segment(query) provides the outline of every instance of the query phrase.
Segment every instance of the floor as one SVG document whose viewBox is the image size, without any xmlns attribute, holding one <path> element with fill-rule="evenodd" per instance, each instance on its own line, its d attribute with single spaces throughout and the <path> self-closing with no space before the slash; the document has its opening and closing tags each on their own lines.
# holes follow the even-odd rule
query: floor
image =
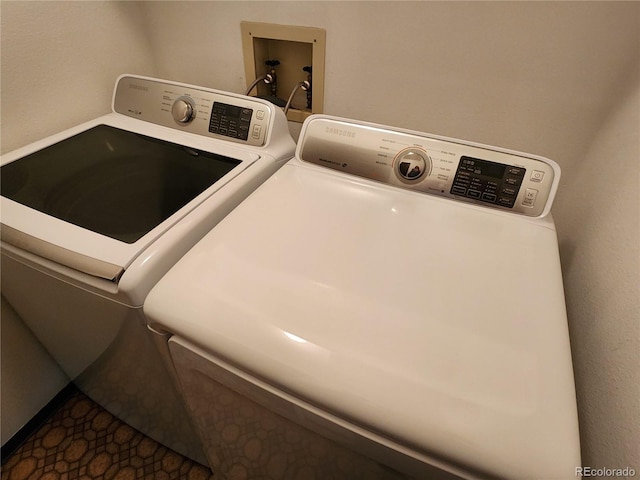
<svg viewBox="0 0 640 480">
<path fill-rule="evenodd" d="M 177 479 L 196 480 L 218 480 L 209 469 L 178 454 L 147 437 L 121 421 L 79 392 L 75 392 L 69 399 L 43 426 L 26 440 L 2 465 L 1 480 L 70 480 L 74 479 L 93 480 L 173 480 Z"/>
</svg>

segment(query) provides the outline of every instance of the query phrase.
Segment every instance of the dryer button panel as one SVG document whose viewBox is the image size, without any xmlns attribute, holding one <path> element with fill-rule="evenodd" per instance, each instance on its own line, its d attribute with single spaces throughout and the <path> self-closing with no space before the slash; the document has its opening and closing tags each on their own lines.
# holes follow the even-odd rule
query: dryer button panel
<svg viewBox="0 0 640 480">
<path fill-rule="evenodd" d="M 296 152 L 298 159 L 334 170 L 422 193 L 533 217 L 543 216 L 549 213 L 559 180 L 560 170 L 556 163 L 546 158 L 460 140 L 353 121 L 322 115 L 317 115 L 305 121 Z"/>
<path fill-rule="evenodd" d="M 450 191 L 451 194 L 457 195 L 484 202 L 510 208 L 514 206 L 526 172 L 525 168 L 511 166 L 466 156 L 462 156 L 459 163 Z"/>
</svg>

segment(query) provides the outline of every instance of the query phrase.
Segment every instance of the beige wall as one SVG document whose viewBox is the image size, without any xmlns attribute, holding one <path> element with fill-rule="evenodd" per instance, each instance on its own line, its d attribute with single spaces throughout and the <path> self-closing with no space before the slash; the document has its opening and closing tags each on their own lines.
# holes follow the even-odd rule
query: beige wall
<svg viewBox="0 0 640 480">
<path fill-rule="evenodd" d="M 140 25 L 141 14 L 140 5 L 135 2 L 113 2 L 4 1 L 0 2 L 1 30 L 1 151 L 6 152 L 39 139 L 109 112 L 113 85 L 118 75 L 125 72 L 155 74 L 154 61 L 145 31 Z"/>
<path fill-rule="evenodd" d="M 639 316 L 638 299 L 638 110 L 637 88 L 640 57 L 640 3 L 592 2 L 184 2 L 37 4 L 10 5 L 2 3 L 2 100 L 3 142 L 12 148 L 108 110 L 110 90 L 116 75 L 126 71 L 241 92 L 245 84 L 241 55 L 239 21 L 244 20 L 322 27 L 328 30 L 324 112 L 472 140 L 547 156 L 559 162 L 564 173 L 554 213 L 559 231 L 572 336 L 585 465 L 596 467 L 634 466 L 640 471 L 638 427 Z M 32 132 L 23 113 L 25 102 L 31 112 L 45 112 Z M 21 28 L 58 14 L 59 22 L 37 22 L 37 36 Z M 604 175 L 601 166 L 615 167 L 615 173 Z M 75 88 L 65 88 L 70 78 Z"/>
<path fill-rule="evenodd" d="M 559 195 L 555 214 L 559 232 L 568 312 L 570 321 L 584 457 L 592 465 L 632 465 L 640 473 L 640 439 L 638 433 L 640 422 L 640 165 L 640 81 L 636 73 L 603 120 L 577 170 L 565 180 L 564 190 Z"/>
<path fill-rule="evenodd" d="M 242 20 L 313 26 L 327 29 L 327 46 L 325 92 L 325 112 L 518 149 L 554 158 L 566 165 L 577 160 L 612 101 L 624 77 L 638 65 L 632 61 L 637 54 L 638 5 L 577 2 L 384 2 L 163 2 L 146 4 L 145 18 L 161 76 L 241 92 L 245 87 L 238 24 Z"/>
</svg>

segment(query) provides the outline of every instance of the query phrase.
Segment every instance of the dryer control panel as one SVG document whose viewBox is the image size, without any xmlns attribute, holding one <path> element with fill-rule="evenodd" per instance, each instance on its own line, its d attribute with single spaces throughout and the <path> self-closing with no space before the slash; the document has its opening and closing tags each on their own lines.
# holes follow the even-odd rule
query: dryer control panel
<svg viewBox="0 0 640 480">
<path fill-rule="evenodd" d="M 559 182 L 560 170 L 556 163 L 545 158 L 455 139 L 321 115 L 308 118 L 303 127 L 296 154 L 300 160 L 395 186 L 461 201 L 534 217 L 545 216 L 549 211 Z"/>
<path fill-rule="evenodd" d="M 256 146 L 265 146 L 275 108 L 266 101 L 249 97 L 204 88 L 135 76 L 122 76 L 118 81 L 115 89 L 113 101 L 113 110 L 117 113 L 152 123 L 200 135 Z"/>
</svg>

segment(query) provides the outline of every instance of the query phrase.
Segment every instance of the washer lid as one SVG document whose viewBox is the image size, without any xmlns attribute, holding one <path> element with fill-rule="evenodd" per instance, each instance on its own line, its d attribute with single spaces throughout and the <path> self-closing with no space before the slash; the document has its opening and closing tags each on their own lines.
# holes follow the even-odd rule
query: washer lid
<svg viewBox="0 0 640 480">
<path fill-rule="evenodd" d="M 137 255 L 174 223 L 256 160 L 257 155 L 244 154 L 240 159 L 211 152 L 213 140 L 209 140 L 208 150 L 189 145 L 184 135 L 179 143 L 158 126 L 141 132 L 140 121 L 118 121 L 114 116 L 106 116 L 3 156 L 1 180 L 3 218 L 2 241 L 73 269 L 104 279 L 116 281 Z M 159 139 L 153 135 L 164 135 L 167 139 Z"/>
<path fill-rule="evenodd" d="M 157 323 L 234 364 L 308 402 L 421 453 L 431 455 L 486 474 L 512 478 L 572 478 L 580 459 L 573 377 L 556 236 L 553 223 L 489 211 L 382 185 L 294 161 L 281 169 L 202 240 L 159 282 L 147 299 L 144 310 L 152 323 Z"/>
</svg>

